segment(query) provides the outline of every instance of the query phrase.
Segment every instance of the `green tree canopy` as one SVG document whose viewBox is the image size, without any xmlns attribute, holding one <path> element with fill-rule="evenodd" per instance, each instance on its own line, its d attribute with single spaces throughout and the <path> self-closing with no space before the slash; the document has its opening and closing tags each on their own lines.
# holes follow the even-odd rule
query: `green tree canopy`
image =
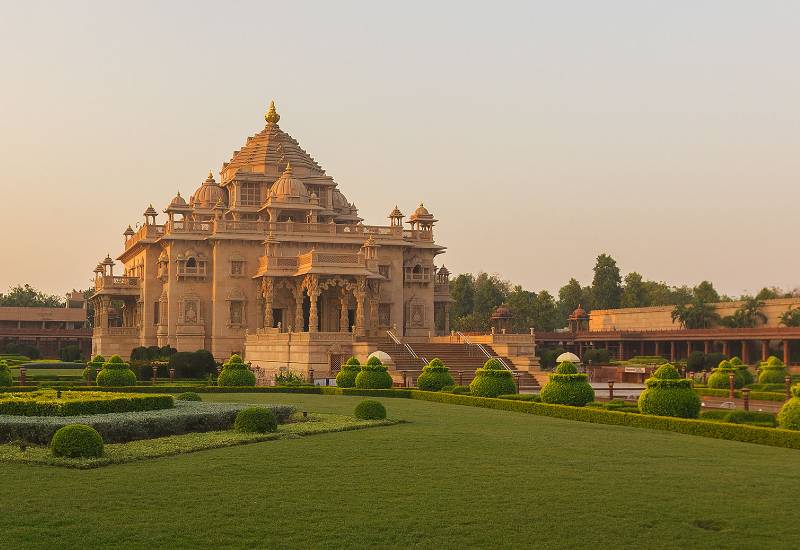
<svg viewBox="0 0 800 550">
<path fill-rule="evenodd" d="M 597 257 L 596 264 L 594 268 L 594 276 L 592 284 L 592 292 L 594 309 L 611 309 L 620 307 L 622 292 L 620 271 L 614 259 L 610 255 L 602 254 Z"/>
<path fill-rule="evenodd" d="M 65 300 L 58 296 L 49 295 L 34 288 L 27 284 L 23 286 L 18 285 L 11 288 L 7 294 L 0 293 L 0 306 L 7 307 L 65 307 Z"/>
</svg>

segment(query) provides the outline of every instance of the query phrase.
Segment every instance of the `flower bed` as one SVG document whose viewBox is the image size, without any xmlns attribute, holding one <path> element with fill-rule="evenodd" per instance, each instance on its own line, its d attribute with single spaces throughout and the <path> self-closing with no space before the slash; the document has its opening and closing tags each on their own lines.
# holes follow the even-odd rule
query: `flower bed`
<svg viewBox="0 0 800 550">
<path fill-rule="evenodd" d="M 24 440 L 29 443 L 47 444 L 58 429 L 68 424 L 86 424 L 96 429 L 107 443 L 114 442 L 121 442 L 194 432 L 201 432 L 230 429 L 233 425 L 237 412 L 249 406 L 244 404 L 210 403 L 182 401 L 175 404 L 174 408 L 148 411 L 65 417 L 61 416 L 28 416 L 0 415 L 0 441 Z M 275 405 L 269 407 L 274 411 L 280 422 L 285 422 L 295 409 L 291 406 Z"/>
<path fill-rule="evenodd" d="M 72 416 L 166 409 L 173 407 L 174 401 L 172 395 L 146 395 L 130 393 L 126 394 L 92 391 L 67 391 L 41 390 L 32 392 L 14 392 L 0 394 L 0 415 L 41 416 Z"/>
</svg>

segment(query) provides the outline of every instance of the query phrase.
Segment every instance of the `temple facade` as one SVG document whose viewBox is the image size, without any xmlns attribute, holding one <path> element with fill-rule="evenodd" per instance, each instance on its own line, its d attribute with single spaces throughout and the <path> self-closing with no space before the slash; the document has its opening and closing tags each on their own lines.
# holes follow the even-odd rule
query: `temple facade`
<svg viewBox="0 0 800 550">
<path fill-rule="evenodd" d="M 210 350 L 218 360 L 240 352 L 257 367 L 272 371 L 283 368 L 336 371 L 336 364 L 356 346 L 368 351 L 370 339 L 391 332 L 401 338 L 449 332 L 449 277 L 446 268 L 436 267 L 436 257 L 446 249 L 434 241 L 435 217 L 421 204 L 408 218 L 396 207 L 388 214 L 388 225 L 365 225 L 355 205 L 347 199 L 331 176 L 278 124 L 280 117 L 272 103 L 265 117 L 267 125 L 244 144 L 221 169 L 218 182 L 211 172 L 187 201 L 179 192 L 164 210 L 167 220 L 160 224 L 152 204 L 144 213 L 144 223 L 135 231 L 130 225 L 124 233 L 124 250 L 117 258 L 122 268 L 115 274 L 116 263 L 109 255 L 95 267 L 93 353 L 128 355 L 135 346 L 170 345 L 181 351 Z"/>
</svg>

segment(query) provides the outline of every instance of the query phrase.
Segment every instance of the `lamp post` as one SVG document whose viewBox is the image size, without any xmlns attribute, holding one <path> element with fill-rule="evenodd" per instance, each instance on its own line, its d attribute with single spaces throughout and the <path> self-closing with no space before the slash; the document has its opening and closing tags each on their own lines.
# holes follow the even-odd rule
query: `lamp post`
<svg viewBox="0 0 800 550">
<path fill-rule="evenodd" d="M 614 398 L 613 391 L 614 385 L 614 381 L 612 380 L 608 380 L 607 385 L 608 383 L 609 397 L 609 401 L 613 400 Z"/>
<path fill-rule="evenodd" d="M 787 402 L 791 397 L 791 385 L 792 379 L 790 375 L 786 375 L 784 380 L 785 382 L 785 386 L 786 398 Z"/>
<path fill-rule="evenodd" d="M 745 411 L 749 411 L 749 404 L 750 406 L 749 399 L 749 395 L 751 390 L 748 388 L 744 388 L 740 391 L 742 392 L 743 402 L 743 406 Z"/>
<path fill-rule="evenodd" d="M 729 373 L 728 377 L 729 381 L 729 399 L 732 400 L 735 398 L 735 374 L 733 373 Z"/>
</svg>

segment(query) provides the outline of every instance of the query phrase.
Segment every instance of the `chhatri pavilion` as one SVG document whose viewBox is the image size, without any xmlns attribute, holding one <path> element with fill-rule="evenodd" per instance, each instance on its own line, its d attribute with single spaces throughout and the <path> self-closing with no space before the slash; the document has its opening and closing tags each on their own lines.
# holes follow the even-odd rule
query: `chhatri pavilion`
<svg viewBox="0 0 800 550">
<path fill-rule="evenodd" d="M 335 371 L 340 358 L 356 351 L 368 352 L 369 337 L 384 336 L 388 329 L 401 338 L 449 332 L 449 276 L 445 267 L 437 269 L 434 259 L 446 249 L 434 241 L 435 218 L 421 203 L 408 218 L 396 207 L 389 212 L 389 225 L 365 225 L 355 205 L 346 198 L 333 178 L 279 125 L 280 116 L 271 102 L 263 129 L 252 137 L 222 166 L 218 181 L 211 172 L 187 200 L 179 192 L 165 208 L 166 222 L 156 222 L 159 214 L 151 204 L 144 212 L 144 223 L 136 232 L 129 226 L 124 233 L 124 250 L 118 257 L 122 273 L 114 274 L 115 261 L 106 256 L 95 269 L 93 353 L 128 356 L 135 346 L 171 345 L 181 351 L 210 350 L 218 360 L 239 352 L 268 374 L 282 367 Z"/>
</svg>

